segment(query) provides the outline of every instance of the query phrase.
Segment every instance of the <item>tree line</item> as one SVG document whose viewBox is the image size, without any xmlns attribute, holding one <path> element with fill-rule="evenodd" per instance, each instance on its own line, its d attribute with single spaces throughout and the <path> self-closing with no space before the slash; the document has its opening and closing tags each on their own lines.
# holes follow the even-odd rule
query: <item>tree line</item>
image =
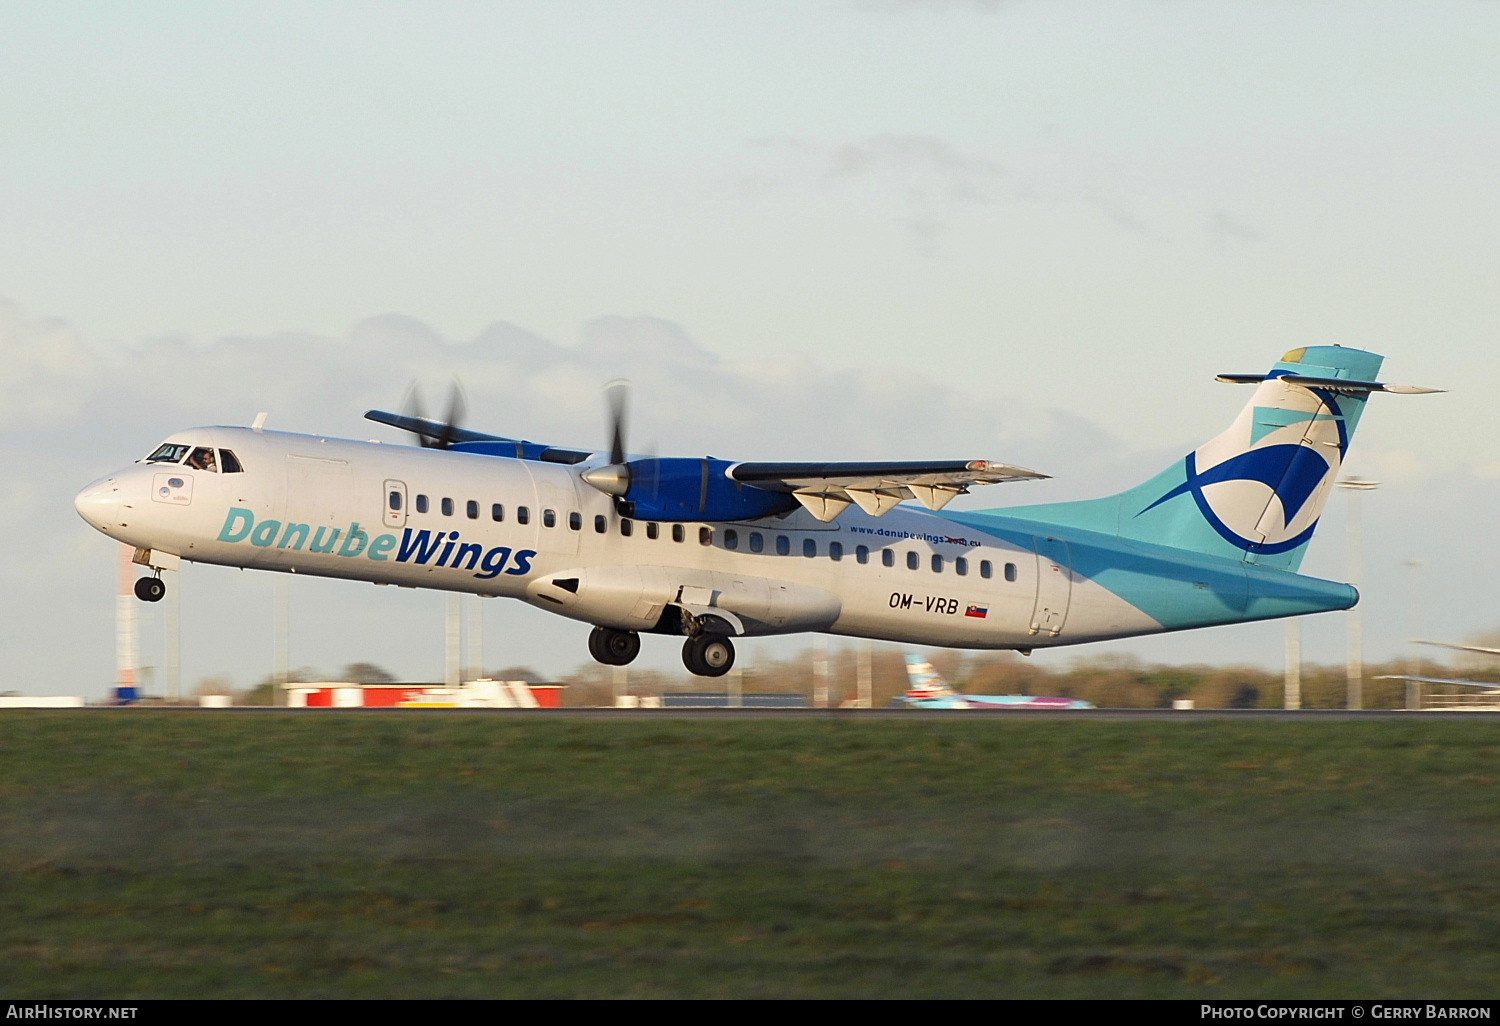
<svg viewBox="0 0 1500 1026">
<path fill-rule="evenodd" d="M 1171 708 L 1176 701 L 1191 701 L 1196 708 L 1283 708 L 1286 697 L 1283 673 L 1257 667 L 1148 664 L 1133 656 L 1113 654 L 1073 658 L 1063 667 L 1010 653 L 981 653 L 941 650 L 925 654 L 935 669 L 960 693 L 1048 695 L 1087 700 L 1102 708 Z M 848 646 L 830 649 L 824 661 L 811 647 L 789 658 L 748 658 L 727 677 L 711 680 L 674 672 L 632 667 L 620 675 L 615 668 L 588 663 L 559 678 L 548 678 L 525 666 L 502 667 L 469 676 L 563 685 L 563 705 L 577 707 L 612 705 L 618 691 L 641 698 L 691 691 L 800 694 L 812 699 L 826 693 L 829 706 L 852 704 L 857 697 L 861 672 L 858 650 Z M 1379 678 L 1406 674 L 1500 681 L 1500 669 L 1495 658 L 1458 656 L 1451 665 L 1430 660 L 1405 660 L 1364 666 L 1363 708 L 1401 709 L 1407 704 L 1407 682 Z M 1346 667 L 1303 664 L 1300 684 L 1302 708 L 1337 709 L 1346 707 L 1348 688 Z M 885 707 L 908 688 L 903 651 L 886 647 L 871 650 L 867 664 L 872 707 Z M 337 680 L 355 684 L 396 684 L 395 676 L 375 664 L 358 661 L 331 675 L 306 666 L 290 673 L 289 682 Z M 269 676 L 234 698 L 241 704 L 271 704 L 275 684 Z M 1473 696 L 1473 689 L 1423 684 L 1423 695 Z M 227 693 L 224 683 L 217 679 L 202 681 L 197 693 Z"/>
</svg>

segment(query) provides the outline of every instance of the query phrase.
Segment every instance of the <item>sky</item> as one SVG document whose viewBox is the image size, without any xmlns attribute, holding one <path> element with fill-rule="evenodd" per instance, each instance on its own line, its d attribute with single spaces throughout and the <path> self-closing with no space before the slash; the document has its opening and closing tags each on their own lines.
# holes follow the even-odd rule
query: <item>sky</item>
<svg viewBox="0 0 1500 1026">
<path fill-rule="evenodd" d="M 1347 495 L 1335 496 L 1303 572 L 1361 582 L 1368 659 L 1398 656 L 1414 632 L 1456 640 L 1500 627 L 1500 562 L 1489 542 L 1500 486 L 1497 343 L 1500 339 L 1500 70 L 1493 59 L 1500 5 L 1490 0 L 1415 2 L 996 0 L 637 3 L 12 3 L 0 8 L 0 455 L 11 544 L 0 572 L 6 690 L 102 696 L 113 681 L 114 549 L 71 510 L 75 491 L 194 423 L 247 423 L 262 410 L 277 429 L 388 438 L 362 411 L 395 407 L 414 380 L 436 401 L 456 374 L 465 383 L 471 428 L 577 445 L 604 445 L 602 382 L 623 374 L 635 383 L 632 441 L 664 453 L 765 459 L 990 458 L 1036 468 L 1054 479 L 979 490 L 968 509 L 1101 495 L 1135 484 L 1226 426 L 1249 394 L 1211 381 L 1216 373 L 1262 371 L 1293 346 L 1339 343 L 1385 354 L 1384 378 L 1451 390 L 1435 397 L 1376 396 L 1345 469 L 1383 484 L 1362 498 L 1363 568 L 1348 566 Z M 442 675 L 444 596 L 300 579 L 291 590 L 292 662 L 328 670 L 367 658 L 410 680 Z M 271 580 L 255 573 L 191 566 L 182 574 L 184 684 L 222 676 L 245 688 L 271 671 Z M 585 659 L 586 628 L 512 603 L 484 603 L 486 663 L 563 674 Z M 1051 664 L 1115 652 L 1154 662 L 1281 662 L 1283 625 L 1266 623 L 1048 653 Z M 1330 613 L 1302 625 L 1309 661 L 1342 662 L 1348 617 Z M 160 664 L 160 610 L 143 620 L 142 659 Z M 646 665 L 676 666 L 675 645 L 647 642 Z M 796 640 L 742 644 L 741 659 L 800 645 Z"/>
</svg>

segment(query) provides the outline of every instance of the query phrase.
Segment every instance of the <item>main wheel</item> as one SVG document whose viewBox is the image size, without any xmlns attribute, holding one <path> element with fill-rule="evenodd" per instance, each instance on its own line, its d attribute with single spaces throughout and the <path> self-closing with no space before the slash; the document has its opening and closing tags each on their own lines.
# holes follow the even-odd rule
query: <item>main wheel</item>
<svg viewBox="0 0 1500 1026">
<path fill-rule="evenodd" d="M 145 602 L 156 602 L 162 599 L 166 592 L 165 583 L 158 577 L 142 577 L 135 582 L 134 591 L 138 599 Z"/>
<path fill-rule="evenodd" d="M 608 665 L 627 665 L 636 658 L 640 650 L 640 639 L 638 633 L 596 626 L 589 636 L 589 652 L 596 661 Z"/>
<path fill-rule="evenodd" d="M 690 672 L 698 676 L 717 677 L 728 672 L 734 664 L 735 654 L 732 643 L 728 638 L 717 635 L 706 634 L 690 638 L 683 645 L 683 663 Z"/>
</svg>

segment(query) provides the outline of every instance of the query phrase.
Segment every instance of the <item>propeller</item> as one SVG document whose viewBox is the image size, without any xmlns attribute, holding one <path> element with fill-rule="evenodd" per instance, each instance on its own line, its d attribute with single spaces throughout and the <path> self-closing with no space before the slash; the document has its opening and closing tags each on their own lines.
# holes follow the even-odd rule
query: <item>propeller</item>
<svg viewBox="0 0 1500 1026">
<path fill-rule="evenodd" d="M 466 407 L 460 383 L 455 379 L 451 387 L 447 414 L 444 420 L 438 424 L 439 430 L 436 434 L 413 431 L 422 447 L 445 450 L 450 449 L 456 440 L 458 429 L 466 413 Z M 415 419 L 426 421 L 419 388 L 414 382 L 403 405 L 407 415 Z"/>
<path fill-rule="evenodd" d="M 631 468 L 625 460 L 625 441 L 629 387 L 625 380 L 615 380 L 604 387 L 610 427 L 609 463 L 583 472 L 581 476 L 584 481 L 604 493 L 619 499 L 629 491 L 632 479 Z"/>
</svg>

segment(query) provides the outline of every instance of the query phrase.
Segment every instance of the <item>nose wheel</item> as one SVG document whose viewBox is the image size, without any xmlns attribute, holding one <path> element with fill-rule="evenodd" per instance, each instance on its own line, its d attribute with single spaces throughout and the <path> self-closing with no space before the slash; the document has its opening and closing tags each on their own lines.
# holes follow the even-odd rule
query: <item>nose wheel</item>
<svg viewBox="0 0 1500 1026">
<path fill-rule="evenodd" d="M 135 582 L 134 591 L 138 599 L 145 602 L 156 602 L 161 600 L 166 592 L 165 583 L 158 577 L 142 577 Z"/>
<path fill-rule="evenodd" d="M 734 663 L 735 651 L 731 641 L 725 637 L 709 633 L 688 638 L 684 644 L 682 656 L 684 664 L 690 673 L 706 677 L 717 677 L 727 673 Z"/>
</svg>

